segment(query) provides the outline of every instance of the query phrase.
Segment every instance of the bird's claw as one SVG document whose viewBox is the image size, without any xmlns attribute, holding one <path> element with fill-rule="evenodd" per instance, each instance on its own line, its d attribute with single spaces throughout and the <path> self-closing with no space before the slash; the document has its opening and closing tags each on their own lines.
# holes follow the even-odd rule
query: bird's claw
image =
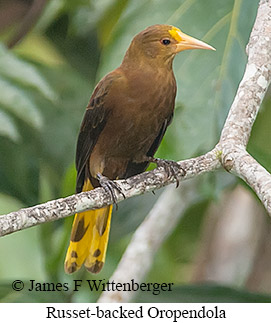
<svg viewBox="0 0 271 323">
<path fill-rule="evenodd" d="M 124 200 L 126 198 L 120 187 L 117 183 L 112 180 L 108 179 L 107 177 L 100 174 L 97 174 L 97 179 L 98 179 L 100 184 L 111 197 L 112 201 L 116 206 L 116 208 L 118 208 L 117 201 L 117 197 L 115 191 L 116 191 L 123 196 Z"/>
<path fill-rule="evenodd" d="M 177 162 L 174 161 L 157 158 L 152 158 L 151 162 L 152 162 L 156 163 L 157 167 L 162 167 L 165 171 L 167 175 L 168 179 L 169 178 L 173 177 L 176 181 L 176 188 L 178 188 L 179 184 L 179 182 L 178 175 L 181 170 L 183 176 L 185 175 L 186 171 L 182 168 L 180 166 Z"/>
</svg>

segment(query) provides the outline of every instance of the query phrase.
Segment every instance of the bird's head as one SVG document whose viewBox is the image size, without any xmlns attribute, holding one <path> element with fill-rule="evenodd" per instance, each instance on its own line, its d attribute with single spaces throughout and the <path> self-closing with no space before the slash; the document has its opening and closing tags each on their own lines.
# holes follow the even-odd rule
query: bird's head
<svg viewBox="0 0 271 323">
<path fill-rule="evenodd" d="M 166 62 L 171 63 L 175 55 L 180 52 L 185 50 L 194 49 L 202 49 L 215 50 L 215 48 L 197 39 L 187 35 L 177 28 L 173 26 L 169 25 L 154 25 L 147 28 L 135 36 L 126 54 L 130 54 L 130 59 L 136 60 L 136 56 L 137 58 L 142 60 L 151 59 L 151 60 L 155 59 L 155 64 L 160 62 L 163 64 Z"/>
</svg>

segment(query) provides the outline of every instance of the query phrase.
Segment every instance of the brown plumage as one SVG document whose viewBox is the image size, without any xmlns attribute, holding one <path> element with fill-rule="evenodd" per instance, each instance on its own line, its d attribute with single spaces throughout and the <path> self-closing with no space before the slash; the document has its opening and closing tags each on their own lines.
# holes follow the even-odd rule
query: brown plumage
<svg viewBox="0 0 271 323">
<path fill-rule="evenodd" d="M 157 149 L 173 116 L 175 98 L 176 94 L 176 83 L 172 68 L 172 61 L 176 54 L 182 50 L 195 48 L 212 49 L 212 47 L 183 33 L 177 28 L 167 25 L 154 25 L 144 30 L 134 37 L 120 67 L 105 76 L 97 85 L 92 95 L 82 123 L 78 139 L 76 157 L 77 180 L 76 191 L 91 189 L 101 185 L 110 190 L 114 189 L 110 180 L 121 178 L 126 178 L 144 171 L 147 167 Z M 100 210 L 84 212 L 76 215 L 73 227 L 70 245 L 66 256 L 65 267 L 66 272 L 70 273 L 80 268 L 84 261 L 88 270 L 92 272 L 100 272 L 104 262 L 109 231 L 112 206 Z M 77 234 L 81 239 L 73 239 Z M 99 239 L 103 241 L 99 243 Z"/>
</svg>

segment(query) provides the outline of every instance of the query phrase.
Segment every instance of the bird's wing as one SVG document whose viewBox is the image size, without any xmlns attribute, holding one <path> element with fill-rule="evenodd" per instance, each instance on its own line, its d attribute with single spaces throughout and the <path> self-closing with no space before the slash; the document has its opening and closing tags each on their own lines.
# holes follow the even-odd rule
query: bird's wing
<svg viewBox="0 0 271 323">
<path fill-rule="evenodd" d="M 91 97 L 84 116 L 79 133 L 77 144 L 76 153 L 76 167 L 77 171 L 76 192 L 81 192 L 85 181 L 86 177 L 90 177 L 88 166 L 89 158 L 94 147 L 101 133 L 105 126 L 110 110 L 105 103 L 105 98 L 115 78 L 114 74 L 109 74 L 103 79 L 99 82 L 94 91 Z"/>
<path fill-rule="evenodd" d="M 173 117 L 173 112 L 164 122 L 160 129 L 160 130 L 157 136 L 151 146 L 146 155 L 148 157 L 153 157 L 159 146 L 165 133 L 168 126 L 171 122 Z M 136 163 L 131 161 L 128 164 L 125 175 L 124 177 L 127 178 L 143 172 L 148 168 L 149 162 Z"/>
</svg>

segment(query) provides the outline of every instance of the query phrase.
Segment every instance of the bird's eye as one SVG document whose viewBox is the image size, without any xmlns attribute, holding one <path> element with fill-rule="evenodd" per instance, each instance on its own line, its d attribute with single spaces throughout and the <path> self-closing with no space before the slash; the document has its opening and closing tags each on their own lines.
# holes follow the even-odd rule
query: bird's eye
<svg viewBox="0 0 271 323">
<path fill-rule="evenodd" d="M 169 45 L 171 43 L 170 39 L 166 38 L 165 38 L 161 40 L 161 43 L 164 45 Z"/>
</svg>

